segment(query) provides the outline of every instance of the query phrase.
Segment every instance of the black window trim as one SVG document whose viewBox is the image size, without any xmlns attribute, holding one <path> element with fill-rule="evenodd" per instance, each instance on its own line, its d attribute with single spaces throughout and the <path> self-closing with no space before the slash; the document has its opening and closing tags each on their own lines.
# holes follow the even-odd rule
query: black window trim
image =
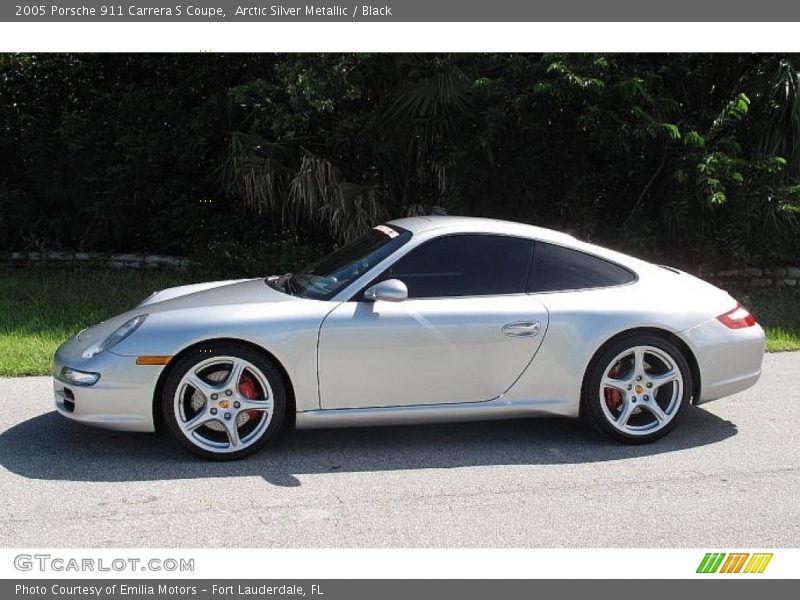
<svg viewBox="0 0 800 600">
<path fill-rule="evenodd" d="M 431 242 L 449 237 L 462 236 L 485 236 L 513 238 L 530 242 L 533 246 L 527 271 L 526 284 L 530 277 L 535 255 L 535 247 L 538 239 L 499 232 L 483 232 L 455 231 L 432 237 L 409 249 L 394 261 L 383 269 L 377 276 L 373 278 L 347 301 L 365 302 L 364 294 L 368 288 L 378 283 L 378 279 L 390 268 L 407 255 Z M 446 300 L 478 298 L 525 296 L 530 295 L 530 292 L 525 291 L 502 294 L 485 294 L 450 296 L 434 296 L 410 298 L 406 301 L 427 300 Z M 400 247 L 405 248 L 408 244 Z"/>
<path fill-rule="evenodd" d="M 538 239 L 534 239 L 534 250 L 528 276 L 528 283 L 533 273 L 533 268 L 535 263 L 536 247 L 539 244 L 545 244 L 563 249 L 574 251 L 599 260 L 606 262 L 626 271 L 632 275 L 632 279 L 627 282 L 619 284 L 554 290 L 525 292 L 530 295 L 566 293 L 625 287 L 637 283 L 639 279 L 639 274 L 632 269 L 615 261 L 602 256 L 569 246 L 553 242 Z"/>
</svg>

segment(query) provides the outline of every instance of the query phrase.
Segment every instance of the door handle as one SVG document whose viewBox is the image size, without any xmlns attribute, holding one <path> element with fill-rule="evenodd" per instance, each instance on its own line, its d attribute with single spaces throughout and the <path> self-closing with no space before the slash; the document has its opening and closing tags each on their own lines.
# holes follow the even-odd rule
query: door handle
<svg viewBox="0 0 800 600">
<path fill-rule="evenodd" d="M 502 326 L 501 331 L 504 335 L 511 337 L 518 337 L 535 336 L 541 331 L 541 323 L 537 321 L 519 321 L 506 324 Z"/>
</svg>

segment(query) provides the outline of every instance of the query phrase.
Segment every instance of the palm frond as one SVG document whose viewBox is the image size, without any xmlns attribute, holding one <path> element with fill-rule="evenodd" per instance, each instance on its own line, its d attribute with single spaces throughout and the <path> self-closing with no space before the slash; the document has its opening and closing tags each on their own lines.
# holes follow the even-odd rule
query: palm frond
<svg viewBox="0 0 800 600">
<path fill-rule="evenodd" d="M 277 217 L 283 226 L 292 229 L 309 225 L 327 230 L 334 239 L 345 242 L 355 238 L 375 224 L 389 218 L 385 195 L 374 185 L 356 185 L 345 180 L 340 171 L 330 160 L 311 152 L 295 141 L 278 143 L 270 142 L 252 134 L 238 133 L 232 136 L 230 154 L 225 166 L 225 176 L 229 193 L 240 198 L 245 209 L 259 215 Z"/>
<path fill-rule="evenodd" d="M 774 75 L 766 102 L 766 109 L 768 113 L 758 146 L 760 153 L 770 156 L 780 156 L 786 159 L 788 163 L 788 173 L 796 177 L 800 176 L 800 75 L 791 63 L 785 59 L 780 61 Z"/>
</svg>

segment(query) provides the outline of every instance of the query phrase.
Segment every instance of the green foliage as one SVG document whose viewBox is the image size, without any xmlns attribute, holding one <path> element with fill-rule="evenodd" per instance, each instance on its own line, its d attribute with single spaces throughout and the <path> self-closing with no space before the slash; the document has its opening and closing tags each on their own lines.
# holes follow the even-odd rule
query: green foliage
<svg viewBox="0 0 800 600">
<path fill-rule="evenodd" d="M 290 235 L 280 240 L 257 242 L 244 242 L 230 239 L 211 242 L 204 246 L 196 248 L 191 257 L 194 266 L 189 270 L 188 277 L 200 281 L 257 277 L 264 277 L 268 275 L 278 275 L 288 272 L 293 272 L 328 251 L 328 247 L 313 247 L 302 243 Z"/>
<path fill-rule="evenodd" d="M 0 248 L 11 249 L 45 247 L 173 252 L 213 257 L 219 248 L 269 248 L 283 240 L 318 247 L 350 239 L 379 220 L 440 210 L 521 220 L 568 230 L 595 241 L 673 262 L 784 263 L 800 261 L 800 97 L 796 55 L 628 54 L 488 54 L 110 55 L 2 55 L 0 77 Z"/>
</svg>

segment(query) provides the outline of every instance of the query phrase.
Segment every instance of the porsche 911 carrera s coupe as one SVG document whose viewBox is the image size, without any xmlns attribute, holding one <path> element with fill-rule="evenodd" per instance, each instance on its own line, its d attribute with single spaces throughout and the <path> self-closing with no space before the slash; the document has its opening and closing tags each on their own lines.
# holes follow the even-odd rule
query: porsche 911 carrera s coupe
<svg viewBox="0 0 800 600">
<path fill-rule="evenodd" d="M 300 428 L 342 427 L 558 415 L 582 418 L 600 432 L 626 443 L 652 442 L 673 430 L 686 407 L 727 396 L 753 386 L 760 376 L 765 337 L 752 315 L 726 292 L 688 274 L 589 244 L 563 233 L 527 225 L 485 219 L 437 216 L 401 219 L 384 224 L 294 274 L 182 286 L 154 293 L 133 309 L 79 333 L 59 347 L 54 360 L 55 403 L 60 414 L 86 424 L 126 431 L 167 431 L 192 452 L 207 458 L 235 459 L 257 451 L 288 420 Z"/>
</svg>

